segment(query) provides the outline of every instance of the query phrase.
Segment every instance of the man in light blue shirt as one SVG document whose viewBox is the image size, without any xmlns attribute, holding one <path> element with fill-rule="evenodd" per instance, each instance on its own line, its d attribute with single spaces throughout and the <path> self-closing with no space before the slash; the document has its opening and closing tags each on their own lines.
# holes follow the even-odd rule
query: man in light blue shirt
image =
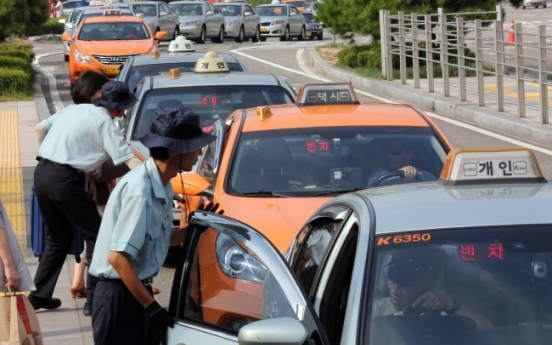
<svg viewBox="0 0 552 345">
<path fill-rule="evenodd" d="M 202 132 L 198 115 L 188 108 L 161 108 L 156 111 L 150 132 L 137 134 L 135 138 L 150 149 L 150 157 L 144 164 L 125 175 L 112 193 L 106 206 L 89 273 L 99 278 L 93 302 L 94 309 L 92 320 L 94 342 L 99 345 L 114 344 L 153 344 L 166 343 L 167 328 L 173 326 L 173 321 L 166 310 L 159 305 L 153 297 L 151 284 L 165 259 L 169 246 L 183 243 L 185 230 L 172 231 L 172 201 L 173 193 L 170 181 L 180 171 L 190 171 L 197 161 L 203 147 L 214 141 L 216 137 Z"/>
<path fill-rule="evenodd" d="M 46 238 L 45 247 L 34 279 L 37 290 L 31 293 L 29 300 L 35 309 L 56 309 L 62 304 L 58 298 L 52 298 L 55 286 L 73 238 L 73 227 L 77 229 L 87 244 L 87 258 L 90 263 L 101 219 L 95 203 L 89 193 L 85 191 L 83 172 L 93 171 L 110 156 L 115 164 L 127 164 L 131 169 L 141 163 L 131 151 L 124 138 L 113 122 L 113 118 L 122 116 L 123 112 L 138 100 L 130 93 L 126 84 L 119 82 L 109 82 L 103 85 L 101 98 L 93 99 L 94 106 L 90 104 L 72 105 L 57 113 L 55 123 L 50 129 L 39 149 L 39 162 L 34 173 L 34 189 L 44 221 L 50 234 Z M 96 282 L 94 277 L 89 276 L 87 301 L 92 299 Z"/>
</svg>

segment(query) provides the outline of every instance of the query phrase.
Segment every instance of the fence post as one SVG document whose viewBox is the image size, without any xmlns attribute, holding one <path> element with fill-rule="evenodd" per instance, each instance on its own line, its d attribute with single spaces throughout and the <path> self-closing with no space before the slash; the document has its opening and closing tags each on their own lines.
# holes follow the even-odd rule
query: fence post
<svg viewBox="0 0 552 345">
<path fill-rule="evenodd" d="M 496 85 L 497 105 L 497 109 L 500 113 L 504 111 L 504 65 L 505 59 L 504 55 L 503 26 L 503 22 L 498 20 L 495 23 L 494 33 L 495 49 L 495 69 Z"/>
<path fill-rule="evenodd" d="M 406 64 L 405 33 L 406 33 L 405 28 L 405 24 L 404 11 L 398 11 L 399 39 L 399 44 L 400 70 L 401 84 L 406 84 L 407 82 L 406 74 L 407 70 Z"/>
<path fill-rule="evenodd" d="M 381 56 L 382 76 L 385 80 L 387 77 L 387 50 L 386 52 L 387 45 L 386 41 L 387 37 L 386 30 L 387 32 L 387 28 L 385 20 L 385 14 L 384 10 L 379 10 L 380 30 L 380 42 Z"/>
<path fill-rule="evenodd" d="M 465 57 L 464 44 L 464 27 L 463 18 L 459 16 L 456 18 L 457 36 L 457 45 L 458 67 L 459 84 L 460 92 L 460 97 L 461 101 L 466 101 L 467 98 L 466 93 L 466 88 L 465 67 L 464 69 L 465 64 L 465 60 L 464 55 Z"/>
<path fill-rule="evenodd" d="M 495 19 L 498 21 L 503 22 L 504 19 L 502 13 L 502 6 L 500 5 L 496 5 L 497 18 Z"/>
<path fill-rule="evenodd" d="M 523 62 L 523 44 L 522 26 L 520 23 L 516 23 L 514 28 L 515 42 L 514 42 L 516 54 L 515 59 L 515 68 L 516 72 L 518 103 L 518 114 L 520 118 L 525 118 L 526 116 L 525 102 L 524 81 L 524 69 L 522 68 Z"/>
<path fill-rule="evenodd" d="M 478 104 L 481 107 L 485 105 L 484 90 L 484 80 L 483 61 L 482 40 L 481 19 L 475 19 L 474 22 L 475 29 L 476 49 L 476 78 L 477 82 Z"/>
<path fill-rule="evenodd" d="M 444 92 L 444 97 L 449 97 L 450 95 L 449 75 L 448 64 L 448 45 L 447 22 L 447 17 L 445 13 L 443 8 L 439 7 L 438 9 L 440 33 L 441 40 L 440 41 L 440 48 L 441 66 L 443 82 Z"/>
<path fill-rule="evenodd" d="M 419 63 L 419 56 L 418 37 L 418 33 L 417 14 L 412 12 L 411 17 L 411 21 L 412 43 L 412 49 L 413 67 L 413 71 L 414 87 L 419 90 L 420 87 Z"/>
<path fill-rule="evenodd" d="M 434 91 L 433 67 L 433 51 L 431 19 L 431 14 L 425 14 L 424 22 L 426 49 L 426 66 L 427 74 L 428 92 L 433 93 Z"/>
<path fill-rule="evenodd" d="M 385 10 L 385 25 L 388 29 L 386 31 L 387 36 L 386 37 L 386 41 L 387 49 L 386 47 L 387 57 L 387 80 L 392 82 L 393 78 L 393 65 L 392 42 L 392 36 L 393 30 L 391 26 L 391 19 L 390 10 Z"/>
<path fill-rule="evenodd" d="M 539 71 L 539 77 L 540 99 L 542 122 L 544 124 L 549 124 L 548 113 L 548 88 L 546 84 L 547 80 L 547 55 L 546 48 L 547 50 L 546 33 L 546 29 L 545 25 L 540 25 L 538 28 L 538 43 Z"/>
</svg>

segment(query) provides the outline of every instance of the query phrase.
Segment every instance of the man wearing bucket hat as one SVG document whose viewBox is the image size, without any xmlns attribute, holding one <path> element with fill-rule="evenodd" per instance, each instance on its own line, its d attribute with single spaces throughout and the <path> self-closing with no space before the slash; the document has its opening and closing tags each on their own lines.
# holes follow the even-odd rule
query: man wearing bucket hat
<svg viewBox="0 0 552 345">
<path fill-rule="evenodd" d="M 125 175 L 114 189 L 106 206 L 90 271 L 99 280 L 94 298 L 94 312 L 92 318 L 94 343 L 99 345 L 114 344 L 167 344 L 167 327 L 172 327 L 174 323 L 168 312 L 155 301 L 152 294 L 152 278 L 157 275 L 170 246 L 184 242 L 185 229 L 172 231 L 173 218 L 172 213 L 173 190 L 170 181 L 180 171 L 191 171 L 204 147 L 217 138 L 202 131 L 198 115 L 188 108 L 158 108 L 149 132 L 134 135 L 150 150 L 150 157 L 144 164 Z"/>
<path fill-rule="evenodd" d="M 39 162 L 34 173 L 34 189 L 44 221 L 50 233 L 46 240 L 45 248 L 34 279 L 37 290 L 31 293 L 29 300 L 35 309 L 57 309 L 61 304 L 61 300 L 52 297 L 56 283 L 72 240 L 72 226 L 82 234 L 87 246 L 87 258 L 90 263 L 101 220 L 92 197 L 85 190 L 83 172 L 93 171 L 111 156 L 115 166 L 124 163 L 132 169 L 141 163 L 133 154 L 120 131 L 113 122 L 113 118 L 121 116 L 124 110 L 133 105 L 137 100 L 129 91 L 127 85 L 121 82 L 108 82 L 102 86 L 100 98 L 93 99 L 93 104 L 72 105 L 56 113 L 56 123 L 52 126 L 39 149 Z M 97 280 L 89 275 L 89 284 L 87 300 L 91 301 Z"/>
</svg>

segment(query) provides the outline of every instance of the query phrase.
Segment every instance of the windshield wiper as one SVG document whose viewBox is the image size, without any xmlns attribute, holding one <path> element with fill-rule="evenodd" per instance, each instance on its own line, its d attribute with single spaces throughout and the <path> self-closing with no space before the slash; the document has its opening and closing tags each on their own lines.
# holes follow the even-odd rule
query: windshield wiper
<svg viewBox="0 0 552 345">
<path fill-rule="evenodd" d="M 258 191 L 252 192 L 241 192 L 233 193 L 233 195 L 246 196 L 265 196 L 284 197 L 291 197 L 291 195 L 287 193 L 278 192 L 274 192 L 262 190 Z"/>
<path fill-rule="evenodd" d="M 321 196 L 339 194 L 343 194 L 360 190 L 364 189 L 366 188 L 357 188 L 359 187 L 355 188 L 341 189 L 330 190 L 323 192 L 318 193 L 310 195 L 312 197 L 317 196 Z"/>
</svg>

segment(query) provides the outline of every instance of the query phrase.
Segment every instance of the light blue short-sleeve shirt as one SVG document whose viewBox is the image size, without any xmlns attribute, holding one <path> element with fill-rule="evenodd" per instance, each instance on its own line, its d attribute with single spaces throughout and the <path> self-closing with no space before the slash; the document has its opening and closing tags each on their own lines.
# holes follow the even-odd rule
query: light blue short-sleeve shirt
<svg viewBox="0 0 552 345">
<path fill-rule="evenodd" d="M 81 104 L 68 106 L 43 122 L 49 131 L 39 149 L 39 155 L 43 158 L 62 164 L 66 164 L 83 171 L 93 171 L 110 156 L 116 166 L 134 157 L 120 130 L 116 127 L 107 109 L 90 104 Z"/>
<path fill-rule="evenodd" d="M 108 261 L 108 256 L 111 251 L 127 253 L 140 279 L 144 279 L 156 276 L 163 263 L 169 248 L 173 222 L 172 207 L 172 201 L 173 191 L 170 182 L 164 185 L 162 184 L 157 167 L 153 159 L 149 158 L 145 163 L 133 169 L 122 178 L 110 196 L 105 210 L 94 250 L 90 273 L 95 276 L 113 279 L 121 279 L 117 273 Z"/>
</svg>

